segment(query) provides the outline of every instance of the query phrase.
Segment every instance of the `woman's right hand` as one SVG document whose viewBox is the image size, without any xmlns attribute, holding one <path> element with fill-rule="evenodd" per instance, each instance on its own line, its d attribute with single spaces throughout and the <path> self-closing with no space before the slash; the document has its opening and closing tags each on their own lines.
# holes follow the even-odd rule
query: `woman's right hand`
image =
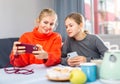
<svg viewBox="0 0 120 84">
<path fill-rule="evenodd" d="M 80 62 L 81 63 L 87 62 L 87 60 L 85 56 L 75 56 L 77 57 L 68 58 L 67 61 L 68 65 L 71 66 L 80 66 Z"/>
<path fill-rule="evenodd" d="M 25 52 L 25 46 L 17 46 L 17 45 L 22 43 L 18 41 L 15 41 L 13 45 L 12 51 L 14 55 L 24 54 Z"/>
</svg>

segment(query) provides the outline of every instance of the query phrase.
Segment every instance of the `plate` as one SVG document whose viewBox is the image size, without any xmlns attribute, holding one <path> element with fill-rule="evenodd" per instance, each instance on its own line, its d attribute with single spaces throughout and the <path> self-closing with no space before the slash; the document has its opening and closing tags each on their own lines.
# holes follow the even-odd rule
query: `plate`
<svg viewBox="0 0 120 84">
<path fill-rule="evenodd" d="M 112 80 L 100 79 L 100 81 L 106 84 L 120 84 L 120 80 Z"/>
<path fill-rule="evenodd" d="M 53 67 L 49 69 L 47 69 L 47 75 L 46 76 L 48 80 L 57 81 L 69 81 L 70 73 L 72 69 L 73 68 L 67 67 Z"/>
</svg>

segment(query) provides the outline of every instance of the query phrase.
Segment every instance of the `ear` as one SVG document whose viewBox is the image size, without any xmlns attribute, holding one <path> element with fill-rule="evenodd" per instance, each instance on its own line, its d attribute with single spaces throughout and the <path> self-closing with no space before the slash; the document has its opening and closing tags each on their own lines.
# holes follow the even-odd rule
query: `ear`
<svg viewBox="0 0 120 84">
<path fill-rule="evenodd" d="M 39 18 L 37 18 L 36 21 L 37 25 L 40 21 Z"/>
<path fill-rule="evenodd" d="M 83 27 L 83 23 L 80 23 L 80 27 Z"/>
<path fill-rule="evenodd" d="M 35 21 L 35 26 L 38 27 L 40 21 L 38 17 Z"/>
</svg>

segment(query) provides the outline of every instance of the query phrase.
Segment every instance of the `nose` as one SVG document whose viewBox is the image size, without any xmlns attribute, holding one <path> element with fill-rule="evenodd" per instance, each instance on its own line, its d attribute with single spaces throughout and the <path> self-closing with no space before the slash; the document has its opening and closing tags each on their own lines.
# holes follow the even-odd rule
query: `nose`
<svg viewBox="0 0 120 84">
<path fill-rule="evenodd" d="M 67 26 L 66 31 L 69 31 L 71 29 L 68 27 Z"/>
<path fill-rule="evenodd" d="M 48 27 L 46 28 L 50 28 L 51 27 L 50 24 L 45 25 Z"/>
</svg>

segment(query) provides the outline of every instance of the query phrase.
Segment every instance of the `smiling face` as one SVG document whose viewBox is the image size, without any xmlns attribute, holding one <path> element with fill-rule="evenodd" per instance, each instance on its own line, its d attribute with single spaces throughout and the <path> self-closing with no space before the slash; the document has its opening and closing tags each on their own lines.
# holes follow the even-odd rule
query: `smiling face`
<svg viewBox="0 0 120 84">
<path fill-rule="evenodd" d="M 55 26 L 56 20 L 57 19 L 53 16 L 45 16 L 45 18 L 44 16 L 38 25 L 39 26 L 39 30 L 38 30 L 40 33 L 47 34 L 53 31 Z"/>
<path fill-rule="evenodd" d="M 44 34 L 48 34 L 52 32 L 53 32 L 53 31 L 55 28 L 57 20 L 57 15 L 54 10 L 50 9 L 43 9 L 40 14 L 38 18 L 37 19 L 37 24 L 39 29 L 38 30 L 39 32 Z"/>
<path fill-rule="evenodd" d="M 77 37 L 79 34 L 80 33 L 82 32 L 81 27 L 82 29 L 81 25 L 77 24 L 73 19 L 69 18 L 68 17 L 65 21 L 66 31 L 69 37 Z"/>
</svg>

